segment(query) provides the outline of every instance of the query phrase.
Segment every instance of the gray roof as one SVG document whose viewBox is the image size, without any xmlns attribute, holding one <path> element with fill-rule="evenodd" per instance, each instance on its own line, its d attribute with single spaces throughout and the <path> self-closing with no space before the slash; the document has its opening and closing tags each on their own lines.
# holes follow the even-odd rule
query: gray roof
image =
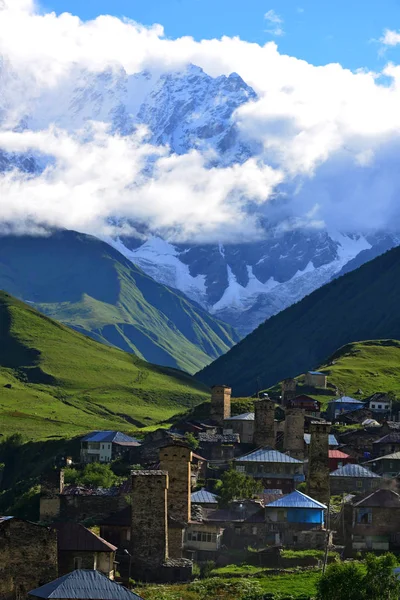
<svg viewBox="0 0 400 600">
<path fill-rule="evenodd" d="M 380 476 L 374 473 L 368 469 L 360 465 L 356 464 L 350 464 L 350 463 L 330 473 L 330 477 L 343 477 L 366 478 L 380 478 Z"/>
<path fill-rule="evenodd" d="M 36 589 L 29 592 L 29 594 L 37 598 L 60 599 L 99 600 L 142 600 L 141 597 L 122 586 L 109 579 L 97 570 L 76 570 Z"/>
<path fill-rule="evenodd" d="M 129 436 L 118 431 L 95 431 L 88 434 L 81 439 L 81 441 L 98 442 L 126 443 L 130 443 L 134 442 L 138 443 L 138 440 Z"/>
<path fill-rule="evenodd" d="M 329 446 L 339 446 L 339 444 L 334 434 L 329 434 Z M 304 433 L 304 442 L 308 445 L 310 444 L 311 440 L 311 434 L 309 433 Z"/>
<path fill-rule="evenodd" d="M 13 516 L 0 516 L 0 524 L 14 518 Z"/>
<path fill-rule="evenodd" d="M 329 400 L 328 404 L 337 403 L 355 404 L 359 404 L 360 405 L 365 403 L 361 401 L 347 396 L 343 396 L 330 401 Z"/>
<path fill-rule="evenodd" d="M 293 492 L 268 504 L 266 508 L 272 508 L 276 507 L 283 508 L 298 508 L 321 509 L 326 509 L 327 507 L 323 504 L 317 501 L 301 492 L 297 490 Z"/>
<path fill-rule="evenodd" d="M 203 488 L 191 494 L 191 502 L 201 504 L 201 503 L 216 504 L 218 503 L 218 497 L 217 495 L 210 492 Z"/>
<path fill-rule="evenodd" d="M 302 464 L 303 461 L 293 458 L 276 450 L 269 448 L 261 448 L 257 450 L 241 457 L 239 457 L 234 461 L 241 462 L 255 462 L 278 463 L 293 463 Z"/>
<path fill-rule="evenodd" d="M 400 452 L 396 452 L 394 453 L 393 453 L 385 455 L 366 461 L 366 465 L 368 463 L 373 463 L 378 461 L 387 460 L 400 460 Z"/>
<path fill-rule="evenodd" d="M 238 415 L 233 416 L 223 420 L 226 420 L 224 421 L 231 420 L 243 421 L 245 420 L 250 421 L 254 421 L 254 412 L 247 412 L 249 413 L 245 413 Z"/>
</svg>

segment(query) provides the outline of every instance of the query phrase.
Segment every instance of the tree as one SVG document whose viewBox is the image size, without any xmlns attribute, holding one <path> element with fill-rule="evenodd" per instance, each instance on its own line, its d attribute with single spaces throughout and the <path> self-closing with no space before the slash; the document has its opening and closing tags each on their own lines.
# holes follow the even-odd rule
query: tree
<svg viewBox="0 0 400 600">
<path fill-rule="evenodd" d="M 195 436 L 191 432 L 187 432 L 185 435 L 185 439 L 186 443 L 190 446 L 192 450 L 197 450 L 199 446 L 199 442 Z"/>
<path fill-rule="evenodd" d="M 365 595 L 364 580 L 365 575 L 361 565 L 358 563 L 336 563 L 327 567 L 326 571 L 317 584 L 317 600 L 362 600 L 366 599 Z"/>
<path fill-rule="evenodd" d="M 240 500 L 252 498 L 257 494 L 262 492 L 262 486 L 258 481 L 244 473 L 239 472 L 232 468 L 224 473 L 221 479 L 216 482 L 216 490 L 220 497 L 219 502 L 221 506 L 226 506 L 233 500 Z"/>
<path fill-rule="evenodd" d="M 393 554 L 388 553 L 379 557 L 369 553 L 365 559 L 365 567 L 360 563 L 338 563 L 330 565 L 319 581 L 317 587 L 318 591 L 317 600 L 398 600 L 400 592 L 400 583 L 393 571 L 397 563 L 396 558 Z"/>
<path fill-rule="evenodd" d="M 113 472 L 109 464 L 99 463 L 94 462 L 89 464 L 81 471 L 73 468 L 65 469 L 64 474 L 65 482 L 70 483 L 84 485 L 94 487 L 102 487 L 107 488 L 117 484 L 120 480 Z"/>
</svg>

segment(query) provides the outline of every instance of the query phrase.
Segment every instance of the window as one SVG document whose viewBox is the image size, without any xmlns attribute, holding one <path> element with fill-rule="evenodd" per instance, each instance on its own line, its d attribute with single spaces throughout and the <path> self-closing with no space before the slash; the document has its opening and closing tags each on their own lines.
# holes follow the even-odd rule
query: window
<svg viewBox="0 0 400 600">
<path fill-rule="evenodd" d="M 252 535 L 257 535 L 257 528 L 258 527 L 254 526 L 252 528 Z"/>
<path fill-rule="evenodd" d="M 82 558 L 80 557 L 74 557 L 74 570 L 81 569 L 82 565 Z"/>
<path fill-rule="evenodd" d="M 364 524 L 371 524 L 372 522 L 372 510 L 367 508 L 362 508 L 357 510 L 357 523 Z"/>
<path fill-rule="evenodd" d="M 241 472 L 244 473 L 245 471 L 245 466 L 243 465 L 236 465 L 236 470 L 237 472 Z"/>
<path fill-rule="evenodd" d="M 356 482 L 356 486 L 357 488 L 361 488 L 362 486 L 362 482 L 361 480 L 357 480 Z"/>
</svg>

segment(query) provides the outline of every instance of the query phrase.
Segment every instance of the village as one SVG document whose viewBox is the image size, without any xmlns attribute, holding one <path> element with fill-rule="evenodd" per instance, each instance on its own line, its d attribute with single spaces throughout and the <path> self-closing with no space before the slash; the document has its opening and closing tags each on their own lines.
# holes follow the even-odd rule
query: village
<svg viewBox="0 0 400 600">
<path fill-rule="evenodd" d="M 0 517 L 0 556 L 3 567 L 0 582 L 0 598 L 9 600 L 30 598 L 129 599 L 142 598 L 136 584 L 161 584 L 193 581 L 196 569 L 209 565 L 220 567 L 248 562 L 277 570 L 290 566 L 306 569 L 317 566 L 324 569 L 333 550 L 344 560 L 369 552 L 400 552 L 400 496 L 398 482 L 400 471 L 400 423 L 391 419 L 391 400 L 385 393 L 377 393 L 363 401 L 345 396 L 335 397 L 322 412 L 321 403 L 310 395 L 299 392 L 295 378 L 282 381 L 279 397 L 261 393 L 254 400 L 254 411 L 231 415 L 231 389 L 225 385 L 212 386 L 209 417 L 201 420 L 183 418 L 170 429 L 158 428 L 139 440 L 118 431 L 97 431 L 80 438 L 80 457 L 69 457 L 46 471 L 42 478 L 39 513 L 35 522 L 11 516 Z M 67 482 L 69 470 L 95 464 L 112 465 L 116 461 L 125 465 L 129 474 L 121 484 L 105 488 Z M 308 390 L 327 389 L 327 376 L 320 372 L 308 372 L 304 375 Z M 320 559 L 300 551 L 320 550 Z"/>
</svg>

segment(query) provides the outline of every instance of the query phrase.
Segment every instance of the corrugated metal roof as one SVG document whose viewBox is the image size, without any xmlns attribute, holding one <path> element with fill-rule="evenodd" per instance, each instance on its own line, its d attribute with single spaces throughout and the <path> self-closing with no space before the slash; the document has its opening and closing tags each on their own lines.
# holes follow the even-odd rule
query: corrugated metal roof
<svg viewBox="0 0 400 600">
<path fill-rule="evenodd" d="M 109 579 L 104 575 L 98 571 L 92 570 L 76 570 L 36 589 L 29 592 L 30 595 L 40 598 L 56 599 L 103 600 L 143 600 L 141 597 L 122 586 Z"/>
<path fill-rule="evenodd" d="M 358 502 L 354 503 L 354 506 L 358 507 L 363 506 L 369 507 L 392 508 L 400 508 L 400 498 L 399 494 L 391 490 L 380 489 L 372 493 Z"/>
<path fill-rule="evenodd" d="M 391 432 L 378 440 L 373 442 L 374 444 L 378 444 L 383 443 L 381 444 L 390 443 L 400 443 L 400 432 Z"/>
<path fill-rule="evenodd" d="M 342 459 L 349 458 L 349 455 L 344 453 L 339 450 L 329 450 L 328 453 L 329 458 L 336 459 Z"/>
<path fill-rule="evenodd" d="M 266 508 L 299 508 L 322 509 L 328 508 L 323 504 L 300 492 L 296 490 L 290 494 L 287 495 L 282 498 L 276 500 L 267 505 Z"/>
<path fill-rule="evenodd" d="M 14 518 L 13 516 L 0 516 L 0 524 Z"/>
<path fill-rule="evenodd" d="M 117 548 L 82 525 L 77 523 L 67 522 L 63 523 L 54 523 L 50 526 L 57 530 L 57 537 L 58 549 L 62 551 L 104 552 L 115 552 Z"/>
<path fill-rule="evenodd" d="M 365 403 L 361 401 L 347 396 L 342 396 L 342 397 L 329 401 L 328 404 L 336 403 L 357 404 L 363 404 Z"/>
<path fill-rule="evenodd" d="M 329 434 L 329 442 L 328 440 L 329 446 L 339 446 L 339 444 L 334 434 Z M 308 445 L 310 444 L 311 440 L 311 434 L 309 433 L 304 433 L 304 442 Z"/>
<path fill-rule="evenodd" d="M 322 372 L 318 371 L 308 371 L 309 374 L 316 375 L 322 375 L 326 376 L 326 374 Z"/>
<path fill-rule="evenodd" d="M 393 453 L 375 458 L 366 462 L 371 463 L 372 463 L 383 460 L 400 460 L 400 452 L 397 452 Z"/>
<path fill-rule="evenodd" d="M 210 492 L 203 488 L 202 489 L 195 492 L 191 494 L 191 502 L 194 503 L 202 503 L 217 504 L 218 502 L 218 496 Z"/>
<path fill-rule="evenodd" d="M 380 476 L 374 473 L 368 469 L 357 464 L 348 464 L 330 473 L 330 477 L 344 477 L 367 478 L 380 478 Z"/>
<path fill-rule="evenodd" d="M 234 461 L 241 462 L 255 462 L 278 463 L 293 463 L 302 464 L 302 461 L 295 459 L 288 455 L 282 453 L 276 450 L 268 448 L 260 448 L 260 449 L 238 458 Z"/>
<path fill-rule="evenodd" d="M 134 442 L 139 443 L 139 441 L 118 431 L 95 431 L 88 434 L 81 439 L 81 441 L 100 442 L 112 442 L 117 443 L 130 442 Z"/>
<path fill-rule="evenodd" d="M 238 415 L 233 416 L 223 420 L 225 420 L 225 421 L 229 420 L 244 421 L 254 421 L 254 412 L 247 412 L 249 413 L 245 413 Z"/>
</svg>

